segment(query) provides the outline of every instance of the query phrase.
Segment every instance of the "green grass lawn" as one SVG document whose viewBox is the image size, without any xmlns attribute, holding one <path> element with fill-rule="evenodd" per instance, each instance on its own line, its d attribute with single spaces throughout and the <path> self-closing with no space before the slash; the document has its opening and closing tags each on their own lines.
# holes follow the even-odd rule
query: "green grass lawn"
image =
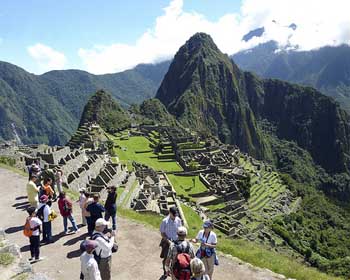
<svg viewBox="0 0 350 280">
<path fill-rule="evenodd" d="M 175 190 L 178 195 L 183 195 L 187 197 L 191 197 L 189 195 L 203 192 L 207 191 L 207 187 L 199 180 L 199 176 L 178 176 L 171 174 L 167 174 L 170 181 L 175 189 Z M 193 186 L 193 178 L 195 178 L 195 186 Z"/>
<path fill-rule="evenodd" d="M 124 199 L 121 204 L 121 208 L 129 208 L 129 205 L 127 205 L 128 202 L 137 185 L 138 185 L 138 181 L 136 180 L 133 184 L 129 190 L 129 192 L 125 195 Z"/>
<path fill-rule="evenodd" d="M 121 162 L 128 164 L 128 168 L 131 167 L 132 160 L 140 163 L 145 164 L 154 169 L 158 171 L 182 171 L 182 169 L 178 163 L 174 160 L 158 160 L 157 155 L 153 151 L 153 150 L 150 146 L 150 141 L 146 138 L 142 136 L 134 136 L 126 140 L 120 140 L 114 136 L 113 140 L 122 148 L 115 148 L 115 152 L 119 158 Z"/>
<path fill-rule="evenodd" d="M 181 204 L 181 207 L 183 211 L 187 222 L 189 227 L 188 230 L 188 238 L 194 238 L 196 237 L 199 230 L 203 228 L 202 227 L 203 222 L 201 218 L 199 216 L 192 208 L 187 206 L 183 204 Z"/>
</svg>

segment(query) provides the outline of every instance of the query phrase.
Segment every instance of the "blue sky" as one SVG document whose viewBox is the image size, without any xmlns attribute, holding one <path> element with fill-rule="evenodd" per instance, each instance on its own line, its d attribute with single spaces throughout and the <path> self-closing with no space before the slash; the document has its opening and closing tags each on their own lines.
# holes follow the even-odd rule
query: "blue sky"
<svg viewBox="0 0 350 280">
<path fill-rule="evenodd" d="M 194 33 L 200 31 L 209 33 L 222 51 L 230 54 L 274 38 L 281 44 L 294 43 L 305 49 L 310 49 L 328 44 L 349 43 L 350 25 L 346 0 L 337 0 L 318 2 L 313 0 L 306 1 L 300 0 L 241 0 L 154 0 L 150 1 L 88 0 L 2 0 L 0 10 L 0 60 L 9 62 L 24 68 L 28 71 L 39 74 L 54 69 L 67 69 L 72 68 L 86 70 L 95 74 L 117 72 L 134 67 L 137 63 L 151 63 L 171 58 L 182 44 Z M 242 36 L 250 30 L 264 25 L 267 30 L 262 38 L 256 38 L 248 44 L 241 41 Z M 284 27 L 292 22 L 298 23 L 298 29 L 292 34 Z M 317 2 L 319 9 L 318 13 L 314 13 L 314 6 Z M 321 29 L 327 32 L 314 33 Z M 271 24 L 274 19 L 277 23 Z"/>
</svg>

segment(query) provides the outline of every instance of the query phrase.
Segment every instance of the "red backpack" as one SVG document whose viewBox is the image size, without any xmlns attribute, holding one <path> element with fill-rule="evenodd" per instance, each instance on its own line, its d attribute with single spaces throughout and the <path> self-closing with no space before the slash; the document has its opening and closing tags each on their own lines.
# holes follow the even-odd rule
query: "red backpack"
<svg viewBox="0 0 350 280">
<path fill-rule="evenodd" d="M 182 241 L 179 243 L 175 244 L 175 246 L 177 250 L 177 254 L 175 262 L 173 266 L 173 273 L 177 280 L 190 280 L 191 275 L 190 264 L 191 258 L 189 254 L 190 245 L 188 241 L 186 241 L 186 246 L 182 246 Z"/>
</svg>

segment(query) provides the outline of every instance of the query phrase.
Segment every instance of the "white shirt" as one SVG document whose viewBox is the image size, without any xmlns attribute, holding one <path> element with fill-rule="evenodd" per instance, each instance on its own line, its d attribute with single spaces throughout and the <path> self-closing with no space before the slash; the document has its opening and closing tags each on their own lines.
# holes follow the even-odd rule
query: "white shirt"
<svg viewBox="0 0 350 280">
<path fill-rule="evenodd" d="M 80 256 L 81 266 L 81 271 L 84 276 L 84 280 L 101 280 L 101 277 L 97 262 L 96 261 L 94 258 L 93 254 L 89 254 L 86 252 L 85 252 Z"/>
<path fill-rule="evenodd" d="M 217 244 L 217 237 L 215 233 L 216 232 L 210 231 L 210 235 L 208 237 L 208 241 L 206 237 L 204 237 L 204 230 L 200 230 L 197 235 L 196 239 L 200 241 L 201 242 L 203 242 L 208 243 L 213 245 Z"/>
<path fill-rule="evenodd" d="M 41 203 L 40 203 L 37 209 L 39 210 L 44 204 L 45 206 L 43 210 L 43 215 L 44 219 L 43 222 L 49 222 L 49 219 L 48 219 L 50 212 L 51 214 L 51 209 L 48 205 Z"/>
<path fill-rule="evenodd" d="M 105 238 L 105 239 L 99 236 L 95 240 L 98 244 L 97 248 L 95 250 L 96 254 L 101 256 L 101 258 L 107 258 L 111 256 L 112 254 L 112 249 L 114 245 L 114 237 L 113 235 L 110 239 L 101 233 L 96 231 L 94 231 L 93 234 L 98 233 L 104 236 Z"/>
<path fill-rule="evenodd" d="M 30 219 L 30 223 L 29 221 L 30 227 L 30 228 L 34 228 L 38 226 L 41 226 L 42 225 L 42 221 L 38 218 L 37 217 L 33 217 L 31 218 Z M 32 233 L 33 236 L 38 236 L 40 235 L 40 231 L 39 228 L 35 230 Z"/>
</svg>

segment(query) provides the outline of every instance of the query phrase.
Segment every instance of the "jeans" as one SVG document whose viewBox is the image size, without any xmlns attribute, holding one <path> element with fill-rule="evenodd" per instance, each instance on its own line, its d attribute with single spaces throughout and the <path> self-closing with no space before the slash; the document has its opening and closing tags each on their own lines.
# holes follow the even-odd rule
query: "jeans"
<svg viewBox="0 0 350 280">
<path fill-rule="evenodd" d="M 40 236 L 33 236 L 33 235 L 29 238 L 30 242 L 30 246 L 31 258 L 39 259 L 40 251 Z"/>
<path fill-rule="evenodd" d="M 105 216 L 105 220 L 108 221 L 109 221 L 110 218 L 112 218 L 112 229 L 115 230 L 116 230 L 116 212 L 110 212 L 107 210 L 106 209 Z"/>
<path fill-rule="evenodd" d="M 67 220 L 69 219 L 72 225 L 74 231 L 77 231 L 78 229 L 78 228 L 75 221 L 74 217 L 71 215 L 69 216 L 63 217 L 64 231 L 67 232 L 68 230 L 68 222 Z"/>
<path fill-rule="evenodd" d="M 51 221 L 47 222 L 43 222 L 43 241 L 51 241 L 52 239 L 52 232 Z"/>
</svg>

